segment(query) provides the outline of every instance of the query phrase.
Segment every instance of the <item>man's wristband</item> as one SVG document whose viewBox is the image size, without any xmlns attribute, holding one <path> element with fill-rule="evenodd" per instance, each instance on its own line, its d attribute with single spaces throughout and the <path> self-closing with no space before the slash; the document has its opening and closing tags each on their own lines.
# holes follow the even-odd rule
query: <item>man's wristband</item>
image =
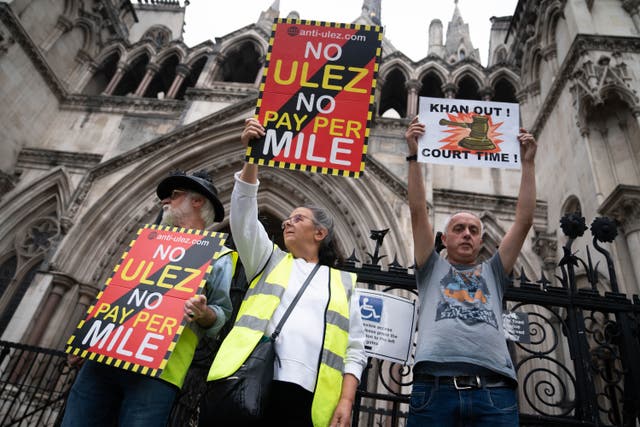
<svg viewBox="0 0 640 427">
<path fill-rule="evenodd" d="M 413 155 L 406 156 L 406 161 L 410 162 L 411 161 L 417 161 L 417 154 L 413 154 Z"/>
</svg>

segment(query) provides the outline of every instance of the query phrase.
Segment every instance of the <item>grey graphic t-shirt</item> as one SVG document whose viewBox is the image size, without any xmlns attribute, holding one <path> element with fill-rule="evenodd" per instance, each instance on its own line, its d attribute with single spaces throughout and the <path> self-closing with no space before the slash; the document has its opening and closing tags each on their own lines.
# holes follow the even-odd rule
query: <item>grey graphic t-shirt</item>
<svg viewBox="0 0 640 427">
<path fill-rule="evenodd" d="M 516 379 L 515 373 L 502 330 L 502 300 L 505 288 L 510 280 L 504 271 L 498 252 L 487 262 L 473 266 L 454 266 L 434 251 L 425 264 L 416 273 L 420 302 L 418 326 L 418 338 L 415 362 L 426 361 L 441 364 L 471 364 Z"/>
</svg>

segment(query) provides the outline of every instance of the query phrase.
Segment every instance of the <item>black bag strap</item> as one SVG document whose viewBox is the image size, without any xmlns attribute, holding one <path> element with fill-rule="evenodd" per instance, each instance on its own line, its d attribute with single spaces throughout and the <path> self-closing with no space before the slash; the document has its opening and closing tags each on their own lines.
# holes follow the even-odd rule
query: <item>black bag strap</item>
<svg viewBox="0 0 640 427">
<path fill-rule="evenodd" d="M 321 264 L 316 264 L 315 266 L 308 276 L 300 289 L 282 317 L 271 336 L 271 339 L 275 341 L 279 335 L 282 328 L 285 322 L 293 309 L 302 295 L 304 291 L 319 268 Z"/>
</svg>

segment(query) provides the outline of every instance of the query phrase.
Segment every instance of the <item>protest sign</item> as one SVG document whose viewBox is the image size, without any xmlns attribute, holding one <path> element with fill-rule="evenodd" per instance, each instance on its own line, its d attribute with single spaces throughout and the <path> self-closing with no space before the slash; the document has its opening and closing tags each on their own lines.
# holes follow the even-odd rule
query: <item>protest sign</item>
<svg viewBox="0 0 640 427">
<path fill-rule="evenodd" d="M 363 172 L 371 119 L 374 107 L 374 91 L 381 50 L 382 31 L 378 26 L 316 22 L 276 18 L 273 27 L 256 110 L 256 118 L 266 129 L 265 137 L 251 141 L 246 154 L 247 162 L 275 167 L 354 177 L 358 177 Z"/>
<path fill-rule="evenodd" d="M 358 299 L 365 335 L 365 352 L 370 356 L 398 363 L 406 364 L 411 355 L 416 318 L 416 309 L 415 302 L 396 295 L 376 291 L 357 288 L 356 295 Z"/>
<path fill-rule="evenodd" d="M 419 108 L 419 119 L 426 127 L 425 135 L 419 140 L 418 161 L 426 163 L 520 169 L 520 150 L 517 138 L 519 131 L 519 104 L 456 99 L 447 99 L 420 97 Z"/>
<path fill-rule="evenodd" d="M 160 375 L 186 323 L 183 319 L 183 309 L 185 301 L 200 292 L 205 285 L 207 275 L 211 272 L 213 260 L 219 257 L 226 234 L 197 230 L 188 230 L 164 226 L 148 225 L 138 230 L 137 236 L 114 269 L 103 290 L 99 292 L 94 303 L 88 308 L 86 318 L 81 320 L 75 332 L 68 340 L 66 352 L 120 368 L 155 377 Z"/>
</svg>

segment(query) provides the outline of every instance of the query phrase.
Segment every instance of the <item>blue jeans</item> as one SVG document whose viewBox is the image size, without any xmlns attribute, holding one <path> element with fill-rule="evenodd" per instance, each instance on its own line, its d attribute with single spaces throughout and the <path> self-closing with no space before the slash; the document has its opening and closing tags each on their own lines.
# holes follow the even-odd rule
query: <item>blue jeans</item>
<svg viewBox="0 0 640 427">
<path fill-rule="evenodd" d="M 87 360 L 80 370 L 68 397 L 62 427 L 112 427 L 116 425 L 127 427 L 162 427 L 166 426 L 178 389 L 167 382 Z"/>
<path fill-rule="evenodd" d="M 508 387 L 479 388 L 464 390 L 458 390 L 451 384 L 439 384 L 420 382 L 416 382 L 413 386 L 410 402 L 410 409 L 407 427 L 438 426 L 464 427 L 468 426 L 479 427 L 513 427 L 519 424 L 516 390 Z"/>
</svg>

